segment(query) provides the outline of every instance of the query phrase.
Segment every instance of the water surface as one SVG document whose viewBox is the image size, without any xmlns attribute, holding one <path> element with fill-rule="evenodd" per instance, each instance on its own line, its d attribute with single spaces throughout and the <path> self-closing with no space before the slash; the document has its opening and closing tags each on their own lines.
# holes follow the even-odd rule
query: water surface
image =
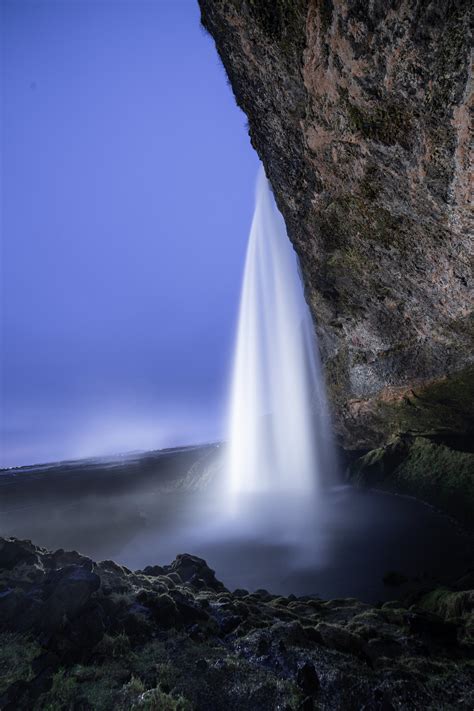
<svg viewBox="0 0 474 711">
<path fill-rule="evenodd" d="M 448 518 L 416 500 L 377 492 L 340 487 L 329 492 L 316 503 L 266 495 L 248 500 L 245 518 L 234 521 L 223 515 L 219 490 L 208 475 L 217 471 L 215 465 L 220 448 L 212 445 L 106 459 L 71 462 L 0 471 L 0 535 L 32 539 L 35 543 L 50 548 L 76 549 L 96 560 L 113 559 L 133 569 L 171 562 L 178 553 L 187 552 L 204 557 L 228 588 L 267 589 L 275 593 L 314 594 L 325 598 L 355 596 L 369 602 L 396 597 L 399 590 L 384 585 L 382 576 L 393 569 L 409 576 L 447 579 L 462 573 L 473 563 L 473 540 Z"/>
</svg>

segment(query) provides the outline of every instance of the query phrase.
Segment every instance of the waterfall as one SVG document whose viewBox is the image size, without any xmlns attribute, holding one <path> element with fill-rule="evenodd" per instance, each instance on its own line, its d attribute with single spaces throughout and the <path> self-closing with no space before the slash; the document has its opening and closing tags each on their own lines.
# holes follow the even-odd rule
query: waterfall
<svg viewBox="0 0 474 711">
<path fill-rule="evenodd" d="M 308 307 L 305 301 L 297 256 L 288 238 L 283 219 L 276 206 L 266 177 L 262 168 L 257 182 L 255 210 L 251 227 L 245 263 L 231 388 L 225 473 L 230 500 L 235 502 L 240 494 L 266 493 L 277 494 L 316 495 L 334 465 L 326 400 L 314 328 Z"/>
</svg>

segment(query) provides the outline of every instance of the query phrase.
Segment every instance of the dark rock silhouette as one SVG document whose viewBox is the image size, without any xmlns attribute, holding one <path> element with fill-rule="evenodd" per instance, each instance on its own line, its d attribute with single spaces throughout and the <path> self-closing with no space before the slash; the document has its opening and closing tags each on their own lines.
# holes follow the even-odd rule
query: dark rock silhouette
<svg viewBox="0 0 474 711">
<path fill-rule="evenodd" d="M 474 700 L 474 677 L 472 668 L 474 591 L 463 586 L 472 581 L 469 574 L 449 587 L 426 590 L 426 585 L 412 588 L 409 599 L 372 606 L 351 598 L 325 601 L 315 597 L 276 596 L 265 590 L 229 592 L 202 559 L 183 553 L 170 565 L 135 572 L 109 561 L 96 563 L 76 552 L 50 552 L 27 541 L 0 538 L 0 669 L 0 709 L 64 708 L 103 709 L 154 708 L 173 709 L 231 709 L 318 708 L 344 711 L 351 708 L 381 709 L 472 708 Z"/>
</svg>

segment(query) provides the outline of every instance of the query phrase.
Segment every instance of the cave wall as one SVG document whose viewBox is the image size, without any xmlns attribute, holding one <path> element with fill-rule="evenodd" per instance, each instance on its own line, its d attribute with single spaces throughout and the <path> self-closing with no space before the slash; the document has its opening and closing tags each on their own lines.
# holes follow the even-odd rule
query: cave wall
<svg viewBox="0 0 474 711">
<path fill-rule="evenodd" d="M 419 434 L 467 434 L 473 430 L 472 277 L 472 215 L 469 211 L 469 120 L 470 116 L 469 15 L 470 1 L 460 0 L 199 0 L 203 25 L 213 36 L 239 106 L 247 113 L 250 138 L 263 163 L 302 266 L 306 293 L 316 324 L 336 430 L 345 448 L 378 447 L 400 432 Z"/>
</svg>

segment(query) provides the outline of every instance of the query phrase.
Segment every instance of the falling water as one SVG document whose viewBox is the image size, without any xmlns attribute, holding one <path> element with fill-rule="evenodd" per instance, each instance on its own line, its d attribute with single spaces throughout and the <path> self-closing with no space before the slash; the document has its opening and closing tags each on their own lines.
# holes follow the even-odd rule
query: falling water
<svg viewBox="0 0 474 711">
<path fill-rule="evenodd" d="M 257 184 L 255 210 L 248 243 L 241 299 L 231 396 L 226 471 L 230 500 L 235 502 L 238 495 L 259 493 L 308 495 L 317 494 L 333 463 L 326 401 L 313 325 L 304 296 L 297 257 L 287 236 L 283 220 L 276 206 L 265 173 L 261 170 Z"/>
</svg>

